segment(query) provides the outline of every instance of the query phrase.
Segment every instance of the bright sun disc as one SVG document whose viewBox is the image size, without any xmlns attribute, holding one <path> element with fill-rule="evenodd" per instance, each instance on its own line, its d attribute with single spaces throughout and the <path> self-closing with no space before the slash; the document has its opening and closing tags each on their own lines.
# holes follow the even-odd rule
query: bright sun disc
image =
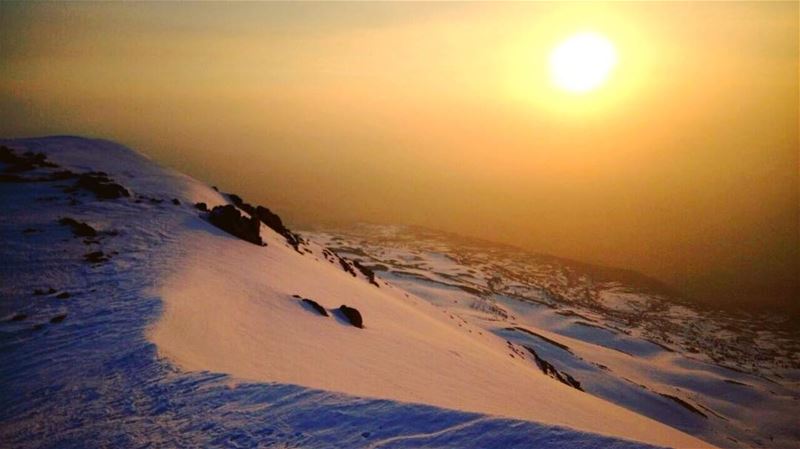
<svg viewBox="0 0 800 449">
<path fill-rule="evenodd" d="M 584 93 L 596 89 L 606 81 L 617 62 L 617 55 L 613 44 L 603 36 L 593 33 L 582 33 L 570 37 L 555 48 L 550 55 L 550 70 L 551 78 L 555 85 L 564 90 L 575 93 Z"/>
</svg>

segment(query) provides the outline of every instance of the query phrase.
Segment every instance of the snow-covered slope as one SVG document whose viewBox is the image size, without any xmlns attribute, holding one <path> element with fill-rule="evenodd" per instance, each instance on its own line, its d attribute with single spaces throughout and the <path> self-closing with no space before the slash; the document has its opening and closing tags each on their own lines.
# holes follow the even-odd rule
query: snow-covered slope
<svg viewBox="0 0 800 449">
<path fill-rule="evenodd" d="M 725 312 L 694 307 L 651 279 L 628 271 L 597 267 L 422 228 L 364 224 L 306 234 L 344 255 L 375 269 L 384 280 L 426 299 L 467 325 L 477 327 L 535 351 L 543 366 L 547 363 L 565 379 L 578 381 L 582 390 L 722 446 L 733 447 L 796 447 L 800 439 L 796 424 L 800 405 L 800 337 L 786 317 Z"/>
<path fill-rule="evenodd" d="M 45 153 L 48 163 L 29 155 L 26 163 L 2 162 L 0 206 L 4 212 L 0 227 L 3 245 L 0 317 L 0 439 L 14 447 L 137 447 L 150 443 L 158 446 L 315 447 L 640 447 L 648 444 L 683 447 L 713 447 L 625 403 L 615 404 L 611 394 L 591 394 L 569 385 L 567 372 L 546 368 L 547 351 L 535 333 L 558 338 L 545 330 L 503 331 L 485 326 L 435 302 L 454 299 L 424 294 L 425 285 L 370 280 L 370 273 L 311 241 L 295 244 L 263 223 L 257 227 L 266 246 L 253 245 L 210 224 L 210 215 L 193 207 L 201 201 L 211 207 L 228 203 L 230 198 L 193 179 L 160 167 L 138 154 L 108 141 L 66 137 L 0 141 L 18 156 L 27 150 Z M 354 327 L 338 307 L 345 304 L 360 311 L 364 328 Z M 574 353 L 582 357 L 600 349 L 567 339 Z M 301 298 L 316 300 L 330 316 L 323 316 Z"/>
</svg>

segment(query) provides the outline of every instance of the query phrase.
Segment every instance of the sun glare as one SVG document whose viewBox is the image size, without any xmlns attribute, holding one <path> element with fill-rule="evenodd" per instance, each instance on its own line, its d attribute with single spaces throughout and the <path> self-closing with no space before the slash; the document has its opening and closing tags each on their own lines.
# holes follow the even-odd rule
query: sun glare
<svg viewBox="0 0 800 449">
<path fill-rule="evenodd" d="M 556 86 L 566 91 L 579 94 L 588 92 L 596 89 L 603 85 L 609 77 L 617 62 L 617 54 L 614 46 L 611 41 L 599 34 L 589 32 L 574 35 L 561 43 L 552 51 L 549 59 L 551 79 Z"/>
</svg>

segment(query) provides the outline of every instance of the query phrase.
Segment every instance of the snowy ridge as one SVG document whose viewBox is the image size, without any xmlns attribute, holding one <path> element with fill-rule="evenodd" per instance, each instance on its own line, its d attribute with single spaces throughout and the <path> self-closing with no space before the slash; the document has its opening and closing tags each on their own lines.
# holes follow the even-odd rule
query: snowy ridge
<svg viewBox="0 0 800 449">
<path fill-rule="evenodd" d="M 210 208 L 230 203 L 228 197 L 193 179 L 158 166 L 137 153 L 110 142 L 68 137 L 0 141 L 19 155 L 28 150 L 44 153 L 57 167 L 35 166 L 2 178 L 0 234 L 3 244 L 0 326 L 0 439 L 14 447 L 139 447 L 146 444 L 170 447 L 625 447 L 647 446 L 714 447 L 627 406 L 623 407 L 559 381 L 569 371 L 549 361 L 556 372 L 547 374 L 534 354 L 548 361 L 546 342 L 565 339 L 543 329 L 495 330 L 439 305 L 423 283 L 407 284 L 382 275 L 372 284 L 368 273 L 311 241 L 294 248 L 284 236 L 261 224 L 260 233 L 267 247 L 256 246 L 214 227 L 193 204 L 203 202 Z M 130 195 L 101 200 L 91 185 L 120 184 Z M 363 315 L 364 329 L 353 327 L 337 309 L 346 303 Z M 584 356 L 594 349 L 568 339 L 569 353 Z M 82 235 L 61 220 L 66 216 L 95 230 Z M 326 318 L 299 300 L 310 297 L 330 313 Z M 477 313 L 496 312 L 490 304 L 469 309 Z"/>
</svg>

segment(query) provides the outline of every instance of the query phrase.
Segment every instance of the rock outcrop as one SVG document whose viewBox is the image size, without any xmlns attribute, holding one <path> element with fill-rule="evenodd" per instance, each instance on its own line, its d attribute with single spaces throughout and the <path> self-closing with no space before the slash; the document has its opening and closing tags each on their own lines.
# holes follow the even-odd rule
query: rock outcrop
<svg viewBox="0 0 800 449">
<path fill-rule="evenodd" d="M 352 326 L 359 328 L 363 328 L 363 319 L 360 313 L 357 309 L 350 307 L 346 305 L 341 305 L 338 309 L 350 323 Z"/>
<path fill-rule="evenodd" d="M 209 221 L 214 225 L 223 230 L 248 242 L 261 246 L 266 246 L 260 236 L 260 221 L 254 217 L 249 217 L 243 216 L 233 205 L 215 206 L 209 214 Z"/>
<path fill-rule="evenodd" d="M 315 301 L 311 299 L 305 298 L 304 297 L 301 301 L 309 306 L 321 315 L 327 317 L 329 316 L 329 314 L 325 308 Z"/>
<path fill-rule="evenodd" d="M 228 194 L 229 200 L 238 208 L 247 213 L 252 217 L 255 217 L 267 226 L 279 234 L 283 236 L 292 247 L 299 252 L 299 245 L 304 242 L 299 235 L 286 228 L 280 217 L 269 209 L 260 205 L 254 206 L 246 202 L 239 196 L 235 194 Z"/>
<path fill-rule="evenodd" d="M 70 227 L 75 237 L 93 237 L 97 236 L 97 232 L 94 228 L 87 224 L 76 220 L 72 218 L 68 217 L 64 217 L 59 220 L 59 224 Z"/>
<path fill-rule="evenodd" d="M 559 371 L 549 362 L 540 357 L 532 347 L 524 346 L 527 351 L 534 357 L 534 360 L 539 369 L 546 375 L 555 379 L 564 384 L 574 388 L 580 391 L 584 391 L 580 382 L 570 375 L 568 373 Z"/>
<path fill-rule="evenodd" d="M 76 187 L 85 189 L 91 191 L 99 199 L 114 199 L 122 197 L 130 197 L 130 192 L 121 185 L 112 181 L 105 172 L 90 172 L 78 175 L 78 179 Z"/>
<path fill-rule="evenodd" d="M 353 265 L 369 280 L 369 282 L 377 287 L 380 287 L 376 280 L 374 271 L 369 268 L 363 265 L 360 261 L 354 259 Z"/>
</svg>

